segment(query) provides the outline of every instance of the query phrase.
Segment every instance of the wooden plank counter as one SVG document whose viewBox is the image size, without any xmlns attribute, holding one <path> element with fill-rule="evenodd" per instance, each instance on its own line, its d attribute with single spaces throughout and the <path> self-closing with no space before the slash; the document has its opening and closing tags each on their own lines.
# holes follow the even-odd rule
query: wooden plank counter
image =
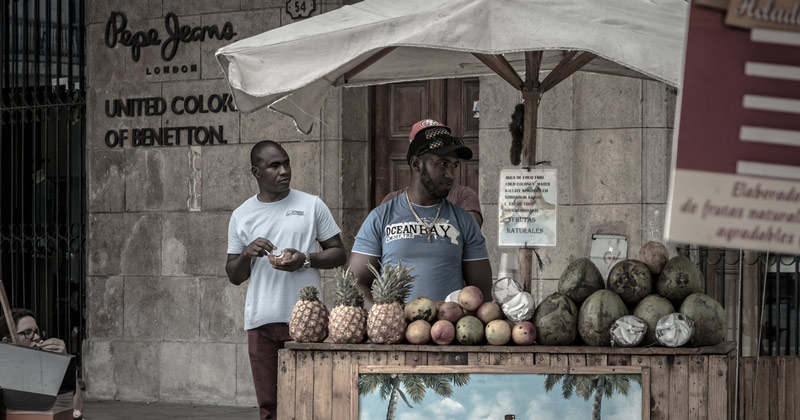
<svg viewBox="0 0 800 420">
<path fill-rule="evenodd" d="M 364 344 L 306 343 L 289 342 L 279 353 L 278 402 L 278 418 L 304 420 L 350 420 L 353 404 L 357 404 L 356 382 L 359 366 L 508 366 L 508 372 L 546 366 L 570 368 L 575 367 L 593 367 L 635 366 L 649 368 L 649 384 L 650 400 L 650 420 L 686 419 L 721 420 L 733 420 L 733 411 L 735 382 L 735 342 L 723 342 L 716 346 L 695 348 L 666 348 L 662 347 L 622 348 L 579 346 L 511 346 L 411 345 L 407 344 L 387 345 Z"/>
</svg>

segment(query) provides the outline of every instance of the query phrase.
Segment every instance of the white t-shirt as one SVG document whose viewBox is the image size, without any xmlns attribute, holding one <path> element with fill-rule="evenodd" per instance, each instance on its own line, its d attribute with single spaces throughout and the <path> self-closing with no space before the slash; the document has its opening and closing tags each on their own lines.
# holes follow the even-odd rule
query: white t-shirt
<svg viewBox="0 0 800 420">
<path fill-rule="evenodd" d="M 280 250 L 291 248 L 308 253 L 317 251 L 316 243 L 327 240 L 341 232 L 329 209 L 317 196 L 291 189 L 287 197 L 279 201 L 271 203 L 260 202 L 254 195 L 232 212 L 228 233 L 228 254 L 241 254 L 247 245 L 259 237 L 267 238 Z M 248 330 L 270 323 L 287 323 L 301 288 L 308 285 L 315 285 L 321 293 L 319 271 L 313 268 L 288 272 L 274 269 L 266 257 L 251 259 L 251 274 L 247 291 L 244 315 L 244 328 Z"/>
</svg>

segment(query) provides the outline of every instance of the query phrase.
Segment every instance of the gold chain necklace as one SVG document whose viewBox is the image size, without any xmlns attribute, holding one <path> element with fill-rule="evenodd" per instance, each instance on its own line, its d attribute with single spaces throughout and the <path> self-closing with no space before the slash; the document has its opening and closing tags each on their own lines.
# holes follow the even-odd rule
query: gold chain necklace
<svg viewBox="0 0 800 420">
<path fill-rule="evenodd" d="M 436 214 L 433 221 L 430 225 L 423 222 L 419 216 L 414 209 L 406 190 L 404 193 L 404 195 L 411 211 L 414 216 L 419 223 L 426 227 L 427 230 L 428 242 L 432 242 L 432 239 L 435 232 L 434 227 L 439 217 L 442 206 L 443 200 L 439 202 Z"/>
</svg>

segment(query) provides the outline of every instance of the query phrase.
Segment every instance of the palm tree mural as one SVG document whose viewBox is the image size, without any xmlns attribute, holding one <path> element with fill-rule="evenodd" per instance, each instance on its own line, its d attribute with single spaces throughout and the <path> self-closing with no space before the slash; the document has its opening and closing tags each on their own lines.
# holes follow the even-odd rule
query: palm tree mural
<svg viewBox="0 0 800 420">
<path fill-rule="evenodd" d="M 633 381 L 641 386 L 641 377 L 637 375 L 582 375 L 560 374 L 550 374 L 545 379 L 545 387 L 546 393 L 550 391 L 560 382 L 562 386 L 562 394 L 564 399 L 570 399 L 573 395 L 577 395 L 587 400 L 593 396 L 594 398 L 592 405 L 592 420 L 601 420 L 602 397 L 610 398 L 616 392 L 626 396 L 630 389 L 630 382 Z"/>
<path fill-rule="evenodd" d="M 414 407 L 409 403 L 408 396 L 416 404 L 421 403 L 426 393 L 426 388 L 430 388 L 438 395 L 445 397 L 451 397 L 453 390 L 453 386 L 465 386 L 469 381 L 469 374 L 455 374 L 364 374 L 359 376 L 358 387 L 359 395 L 368 395 L 378 389 L 382 400 L 389 399 L 389 403 L 386 420 L 394 420 L 399 396 L 410 408 Z M 405 391 L 401 390 L 401 384 Z"/>
</svg>

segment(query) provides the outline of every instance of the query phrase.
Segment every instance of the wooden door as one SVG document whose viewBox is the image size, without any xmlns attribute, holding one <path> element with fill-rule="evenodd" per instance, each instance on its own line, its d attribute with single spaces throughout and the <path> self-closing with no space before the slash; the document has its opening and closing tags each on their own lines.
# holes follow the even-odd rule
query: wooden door
<svg viewBox="0 0 800 420">
<path fill-rule="evenodd" d="M 462 162 L 454 183 L 467 186 L 479 192 L 479 144 L 478 140 L 479 120 L 473 111 L 474 102 L 479 101 L 479 82 L 477 78 L 457 79 L 407 82 L 377 86 L 375 101 L 375 132 L 373 184 L 374 199 L 373 206 L 380 204 L 383 197 L 388 193 L 408 186 L 410 181 L 410 170 L 406 160 L 409 141 L 408 137 L 412 125 L 420 120 L 428 118 L 436 120 L 450 127 L 454 135 L 463 139 L 473 152 L 473 159 Z"/>
</svg>

